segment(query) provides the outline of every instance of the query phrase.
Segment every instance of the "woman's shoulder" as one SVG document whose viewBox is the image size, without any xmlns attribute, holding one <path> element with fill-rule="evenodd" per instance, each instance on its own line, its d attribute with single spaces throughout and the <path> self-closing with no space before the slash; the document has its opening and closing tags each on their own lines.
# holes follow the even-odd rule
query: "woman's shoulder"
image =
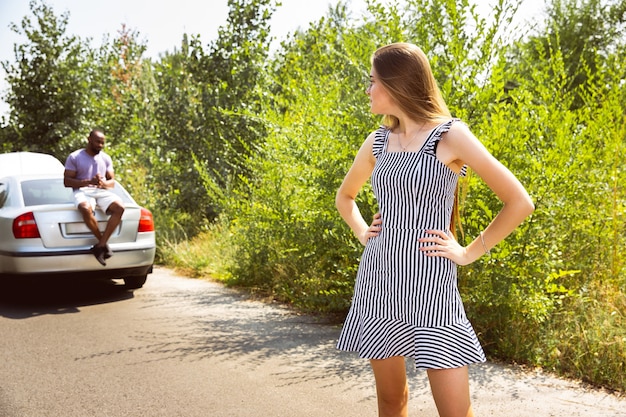
<svg viewBox="0 0 626 417">
<path fill-rule="evenodd" d="M 475 135 L 467 124 L 460 119 L 453 119 L 445 132 L 443 143 L 445 144 L 444 146 L 449 148 L 459 155 L 466 155 L 475 152 L 482 152 L 485 150 L 484 146 L 481 142 Z"/>
<path fill-rule="evenodd" d="M 441 134 L 445 134 L 449 137 L 466 137 L 472 133 L 466 123 L 460 118 L 454 117 L 444 121 L 440 124 L 441 128 L 440 129 Z"/>
<path fill-rule="evenodd" d="M 370 132 L 366 138 L 363 144 L 366 145 L 372 146 L 378 143 L 384 143 L 388 136 L 388 132 L 391 130 L 383 125 L 375 130 Z"/>
</svg>

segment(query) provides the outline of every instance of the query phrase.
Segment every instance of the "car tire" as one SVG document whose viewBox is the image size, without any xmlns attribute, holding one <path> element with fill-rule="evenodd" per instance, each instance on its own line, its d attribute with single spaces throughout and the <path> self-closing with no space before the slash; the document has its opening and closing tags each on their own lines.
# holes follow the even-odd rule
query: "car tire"
<svg viewBox="0 0 626 417">
<path fill-rule="evenodd" d="M 126 277 L 123 279 L 125 284 L 125 287 L 129 289 L 138 289 L 142 287 L 145 283 L 147 279 L 147 275 L 141 275 L 137 276 L 132 276 Z"/>
</svg>

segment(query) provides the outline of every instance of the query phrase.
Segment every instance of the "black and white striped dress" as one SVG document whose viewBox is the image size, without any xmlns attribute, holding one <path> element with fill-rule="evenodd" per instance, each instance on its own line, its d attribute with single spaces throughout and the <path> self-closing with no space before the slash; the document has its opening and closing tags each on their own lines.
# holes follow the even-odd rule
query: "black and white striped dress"
<svg viewBox="0 0 626 417">
<path fill-rule="evenodd" d="M 414 358 L 416 369 L 433 369 L 454 368 L 485 361 L 485 355 L 474 331 L 466 316 L 458 290 L 456 264 L 443 257 L 428 257 L 420 251 L 418 239 L 426 235 L 425 230 L 449 230 L 458 175 L 438 160 L 435 154 L 436 145 L 455 120 L 451 120 L 434 128 L 418 152 L 386 152 L 390 130 L 382 128 L 376 131 L 373 151 L 376 161 L 371 180 L 382 218 L 382 227 L 379 235 L 368 240 L 358 269 L 352 305 L 343 327 L 337 346 L 339 350 L 356 351 L 362 358 L 381 359 L 397 356 Z M 460 175 L 466 175 L 464 167 Z"/>
</svg>

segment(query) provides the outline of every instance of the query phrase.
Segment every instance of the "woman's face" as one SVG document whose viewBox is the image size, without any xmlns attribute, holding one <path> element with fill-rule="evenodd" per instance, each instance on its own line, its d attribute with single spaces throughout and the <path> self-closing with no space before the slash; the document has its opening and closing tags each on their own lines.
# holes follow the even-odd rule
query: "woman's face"
<svg viewBox="0 0 626 417">
<path fill-rule="evenodd" d="M 393 100 L 383 85 L 379 81 L 375 69 L 372 67 L 370 74 L 370 79 L 368 87 L 366 91 L 370 99 L 370 109 L 373 114 L 378 114 L 382 115 L 386 114 L 390 114 L 391 107 L 393 104 Z"/>
</svg>

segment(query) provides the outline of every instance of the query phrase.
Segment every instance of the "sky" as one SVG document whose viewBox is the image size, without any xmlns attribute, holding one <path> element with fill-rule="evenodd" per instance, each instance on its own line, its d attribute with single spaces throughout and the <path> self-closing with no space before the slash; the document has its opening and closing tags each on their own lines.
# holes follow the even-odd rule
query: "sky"
<svg viewBox="0 0 626 417">
<path fill-rule="evenodd" d="M 82 38 L 91 37 L 94 43 L 99 45 L 104 34 L 109 34 L 111 38 L 116 36 L 123 22 L 128 27 L 138 31 L 142 37 L 148 40 L 148 56 L 157 58 L 159 53 L 178 47 L 184 33 L 199 34 L 204 43 L 216 38 L 219 27 L 225 24 L 228 12 L 228 0 L 222 0 L 74 0 L 45 0 L 53 9 L 57 16 L 66 11 L 70 13 L 67 33 L 78 35 Z M 309 22 L 317 19 L 326 14 L 329 5 L 335 4 L 337 0 L 282 0 L 282 5 L 274 14 L 271 24 L 273 36 L 282 38 L 289 32 L 293 32 L 299 27 L 306 28 Z M 24 16 L 30 15 L 29 0 L 0 0 L 0 60 L 13 59 L 12 44 L 22 39 L 8 29 L 9 22 L 19 24 Z M 365 0 L 351 0 L 351 10 L 365 10 Z"/>
<path fill-rule="evenodd" d="M 217 37 L 219 27 L 225 24 L 228 12 L 228 0 L 45 0 L 57 16 L 65 12 L 69 12 L 69 18 L 66 30 L 66 35 L 76 35 L 83 39 L 91 38 L 91 45 L 95 47 L 100 45 L 105 35 L 112 39 L 116 37 L 123 24 L 128 28 L 139 33 L 139 39 L 147 42 L 147 56 L 157 59 L 160 53 L 179 48 L 184 33 L 191 35 L 198 34 L 204 46 Z M 299 28 L 306 29 L 311 21 L 315 21 L 326 14 L 330 6 L 336 4 L 338 0 L 281 0 L 282 5 L 275 12 L 271 21 L 271 36 L 279 41 L 284 39 Z M 0 0 L 0 61 L 14 61 L 13 44 L 25 42 L 25 38 L 17 35 L 9 29 L 10 23 L 20 24 L 24 16 L 31 16 L 29 5 L 30 0 Z M 523 0 L 523 5 L 520 9 L 520 17 L 532 15 L 543 7 L 544 0 Z M 348 0 L 354 17 L 359 18 L 365 11 L 366 0 Z M 0 96 L 7 87 L 4 71 L 0 67 Z M 484 9 L 495 0 L 476 0 L 480 8 Z M 0 100 L 0 117 L 8 111 L 7 104 Z"/>
<path fill-rule="evenodd" d="M 45 0 L 57 16 L 65 12 L 69 12 L 69 17 L 66 34 L 76 35 L 83 39 L 91 38 L 91 46 L 100 46 L 105 35 L 112 39 L 116 37 L 123 24 L 128 28 L 139 32 L 139 39 L 147 42 L 146 56 L 157 58 L 161 53 L 179 48 L 184 34 L 199 35 L 204 45 L 217 38 L 219 27 L 225 25 L 229 9 L 228 0 Z M 309 23 L 326 15 L 329 7 L 336 4 L 338 0 L 281 0 L 282 5 L 275 12 L 270 23 L 272 36 L 280 41 L 299 28 L 306 29 Z M 0 0 L 0 61 L 14 61 L 13 44 L 25 42 L 25 37 L 17 35 L 8 28 L 11 23 L 19 25 L 24 16 L 32 16 L 29 5 L 30 0 Z M 365 0 L 350 0 L 351 9 L 356 17 L 365 10 Z M 5 71 L 0 67 L 0 96 L 6 90 Z M 5 102 L 0 99 L 0 116 L 9 112 Z"/>
</svg>

